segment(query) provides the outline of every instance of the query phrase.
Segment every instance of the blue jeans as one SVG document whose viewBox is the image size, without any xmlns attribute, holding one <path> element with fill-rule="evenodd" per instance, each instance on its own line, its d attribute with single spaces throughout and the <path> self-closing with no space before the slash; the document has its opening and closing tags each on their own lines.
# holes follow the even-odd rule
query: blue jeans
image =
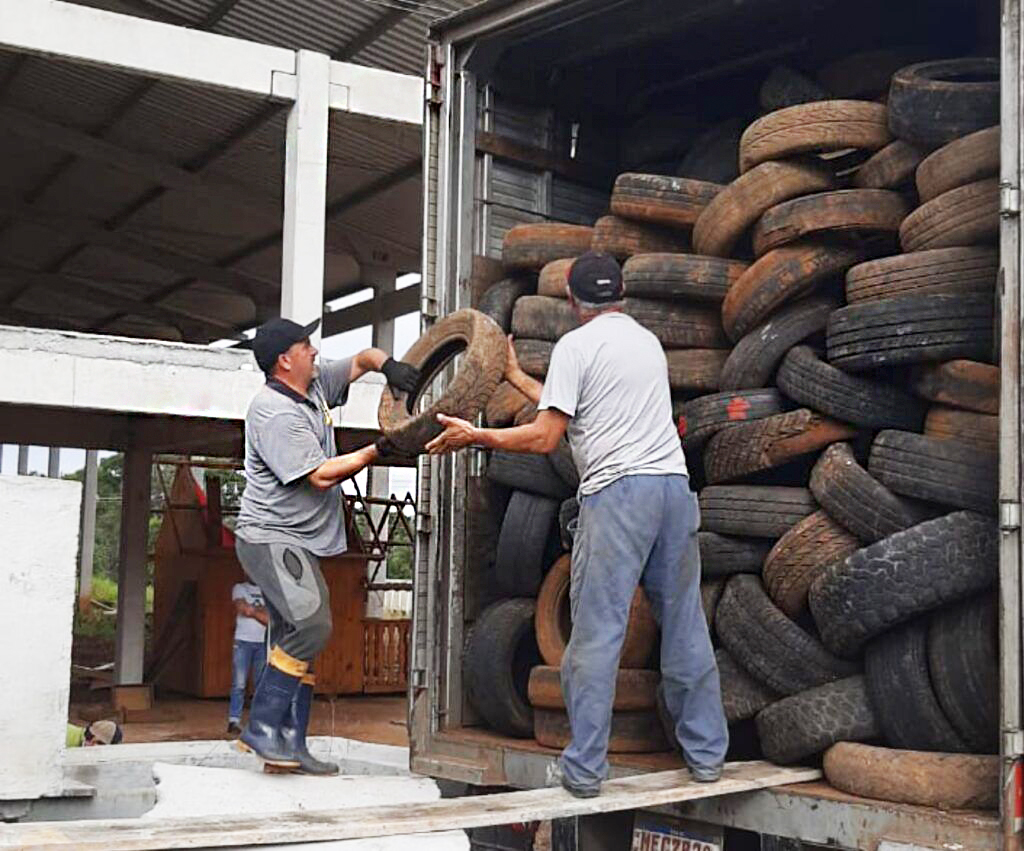
<svg viewBox="0 0 1024 851">
<path fill-rule="evenodd" d="M 229 721 L 239 722 L 241 718 L 248 675 L 251 667 L 254 691 L 263 673 L 266 663 L 267 650 L 264 642 L 242 641 L 235 640 L 233 647 L 232 686 L 230 694 L 229 715 Z"/>
<path fill-rule="evenodd" d="M 578 529 L 574 541 L 570 585 L 572 632 L 561 666 L 562 685 L 573 738 L 559 758 L 565 781 L 582 789 L 596 789 L 608 775 L 607 755 L 616 674 L 633 594 L 641 582 L 661 630 L 661 673 L 666 705 L 676 725 L 675 733 L 690 767 L 707 770 L 722 765 L 728 745 L 728 732 L 721 701 L 719 677 L 700 597 L 700 559 L 696 534 L 699 526 L 699 505 L 684 475 L 637 475 L 624 477 L 581 500 Z"/>
</svg>

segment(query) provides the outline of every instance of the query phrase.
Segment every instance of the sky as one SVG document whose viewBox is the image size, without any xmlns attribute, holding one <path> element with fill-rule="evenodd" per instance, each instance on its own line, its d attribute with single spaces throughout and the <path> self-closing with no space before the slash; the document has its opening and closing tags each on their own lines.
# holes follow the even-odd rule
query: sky
<svg viewBox="0 0 1024 851">
<path fill-rule="evenodd" d="M 331 359 L 345 357 L 370 346 L 372 335 L 370 325 L 323 339 L 320 348 L 322 358 Z M 394 356 L 400 358 L 411 346 L 419 336 L 419 315 L 418 312 L 395 318 L 395 347 Z M 410 468 L 391 470 L 391 491 L 400 497 L 408 491 L 415 492 L 415 470 Z M 83 469 L 85 456 L 84 449 L 65 448 L 61 450 L 60 465 L 61 476 Z M 48 462 L 48 451 L 46 447 L 32 446 L 29 452 L 29 471 L 46 475 Z M 3 445 L 0 457 L 0 473 L 15 474 L 17 467 L 17 445 Z M 328 303 L 328 310 L 338 310 L 372 297 L 372 290 L 367 289 Z M 404 275 L 397 280 L 399 288 L 416 284 L 419 280 L 419 275 Z M 360 486 L 365 486 L 365 475 L 360 477 Z M 110 454 L 101 452 L 100 457 Z"/>
</svg>

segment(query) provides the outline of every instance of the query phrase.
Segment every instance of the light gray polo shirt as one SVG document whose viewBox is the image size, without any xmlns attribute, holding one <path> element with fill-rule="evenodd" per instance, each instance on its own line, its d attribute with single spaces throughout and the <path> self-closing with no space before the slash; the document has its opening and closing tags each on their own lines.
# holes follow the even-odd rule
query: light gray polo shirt
<svg viewBox="0 0 1024 851">
<path fill-rule="evenodd" d="M 250 543 L 283 543 L 297 545 L 319 556 L 335 555 L 347 549 L 341 486 L 318 490 L 305 478 L 324 462 L 337 454 L 331 409 L 346 403 L 352 362 L 350 358 L 321 364 L 318 376 L 311 384 L 306 398 L 279 382 L 271 380 L 259 390 L 251 402 L 245 418 L 245 485 L 235 531 L 241 539 Z"/>
<path fill-rule="evenodd" d="M 633 319 L 622 312 L 607 312 L 596 317 L 563 336 L 554 347 L 538 409 L 558 409 L 571 417 L 566 432 L 580 479 L 579 494 L 587 497 L 626 475 L 649 475 L 688 474 L 685 459 L 673 420 L 667 362 L 657 337 Z"/>
</svg>

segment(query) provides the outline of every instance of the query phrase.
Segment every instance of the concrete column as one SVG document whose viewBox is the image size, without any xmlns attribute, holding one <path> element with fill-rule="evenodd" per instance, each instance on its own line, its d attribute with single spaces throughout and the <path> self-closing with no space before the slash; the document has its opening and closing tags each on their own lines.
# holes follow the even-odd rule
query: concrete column
<svg viewBox="0 0 1024 851">
<path fill-rule="evenodd" d="M 324 299 L 324 268 L 329 110 L 328 106 L 330 61 L 327 55 L 301 49 L 297 54 L 297 97 L 287 120 L 282 261 L 281 316 L 304 324 L 322 316 Z M 313 341 L 315 346 L 321 337 L 318 331 Z"/>
<path fill-rule="evenodd" d="M 114 684 L 139 684 L 143 680 L 145 634 L 144 630 L 146 575 L 152 453 L 135 449 L 125 453 L 122 491 L 120 541 L 118 572 L 118 599 L 115 644 L 115 661 Z"/>
<path fill-rule="evenodd" d="M 18 445 L 17 475 L 27 475 L 28 473 L 29 447 L 22 445 Z"/>
<path fill-rule="evenodd" d="M 95 536 L 97 497 L 98 454 L 97 450 L 87 450 L 85 461 L 82 506 L 80 531 L 79 566 L 79 586 L 78 591 L 79 609 L 85 611 L 91 600 L 95 550 Z"/>
<path fill-rule="evenodd" d="M 47 476 L 50 478 L 60 478 L 60 447 L 48 447 L 48 459 Z"/>
</svg>

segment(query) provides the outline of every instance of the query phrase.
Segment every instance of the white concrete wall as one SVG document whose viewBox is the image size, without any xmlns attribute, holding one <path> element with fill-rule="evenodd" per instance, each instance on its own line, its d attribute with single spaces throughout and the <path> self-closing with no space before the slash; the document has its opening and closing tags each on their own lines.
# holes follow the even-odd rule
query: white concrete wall
<svg viewBox="0 0 1024 851">
<path fill-rule="evenodd" d="M 81 492 L 80 483 L 44 478 L 0 475 L 0 630 L 0 730 L 4 731 L 0 748 L 0 800 L 26 799 L 61 793 L 63 783 L 63 757 L 68 709 L 72 634 Z"/>
</svg>

